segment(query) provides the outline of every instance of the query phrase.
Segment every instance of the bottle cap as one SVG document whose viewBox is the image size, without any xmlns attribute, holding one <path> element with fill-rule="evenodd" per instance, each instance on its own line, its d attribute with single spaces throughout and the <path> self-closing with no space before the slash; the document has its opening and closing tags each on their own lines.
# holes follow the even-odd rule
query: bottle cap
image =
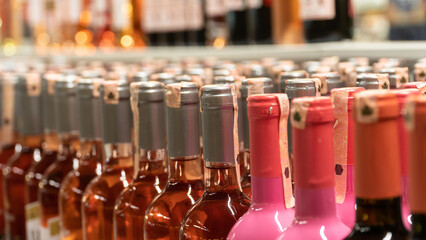
<svg viewBox="0 0 426 240">
<path fill-rule="evenodd" d="M 321 94 L 324 95 L 328 95 L 330 94 L 330 90 L 336 88 L 341 88 L 344 86 L 344 82 L 341 80 L 340 75 L 336 72 L 329 72 L 327 73 L 316 73 L 312 75 L 313 78 L 317 78 L 320 79 L 321 83 Z"/>
<path fill-rule="evenodd" d="M 259 64 L 250 64 L 249 67 L 248 71 L 249 70 L 248 75 L 251 79 L 252 78 L 264 77 L 266 74 L 265 70 L 263 66 Z"/>
<path fill-rule="evenodd" d="M 295 98 L 299 97 L 310 96 L 320 96 L 320 90 L 321 81 L 317 78 L 306 78 L 302 79 L 290 79 L 286 81 L 286 87 L 285 92 L 290 100 L 290 101 Z"/>
<path fill-rule="evenodd" d="M 132 117 L 130 101 L 130 96 L 129 83 L 125 80 L 108 80 L 103 82 L 101 89 L 102 108 L 104 128 L 103 131 L 103 139 L 105 144 L 114 143 L 127 143 L 132 142 L 131 132 L 132 126 Z"/>
<path fill-rule="evenodd" d="M 335 184 L 334 165 L 333 129 L 334 121 L 333 105 L 330 97 L 301 97 L 293 100 L 291 106 L 291 114 L 290 119 L 292 123 L 293 129 L 294 178 L 295 188 L 313 189 L 324 188 L 334 188 Z"/>
<path fill-rule="evenodd" d="M 55 107 L 55 111 L 57 123 L 57 129 L 58 133 L 69 133 L 79 131 L 78 120 L 77 97 L 77 84 L 79 77 L 75 75 L 62 75 L 54 84 Z M 48 83 L 48 89 L 49 87 L 49 81 Z"/>
<path fill-rule="evenodd" d="M 167 84 L 173 83 L 175 82 L 174 78 L 175 76 L 173 74 L 164 72 L 162 73 L 152 74 L 150 78 L 152 82 L 153 81 L 157 81 L 163 83 L 165 85 L 169 85 Z"/>
<path fill-rule="evenodd" d="M 225 69 L 218 69 L 213 71 L 213 75 L 214 77 L 221 76 L 227 76 L 231 75 L 231 72 L 229 70 Z"/>
<path fill-rule="evenodd" d="M 203 82 L 201 78 L 202 77 L 197 76 L 183 75 L 178 75 L 176 78 L 176 82 L 192 82 L 196 84 L 199 89 L 202 85 L 203 87 Z"/>
<path fill-rule="evenodd" d="M 290 208 L 294 206 L 294 200 L 292 192 L 292 179 L 288 152 L 287 129 L 287 124 L 289 112 L 289 103 L 286 94 L 261 94 L 248 97 L 248 115 L 250 122 L 250 136 L 252 144 L 251 157 L 251 172 L 252 176 L 267 178 L 273 178 L 282 177 L 285 203 L 286 208 Z"/>
<path fill-rule="evenodd" d="M 391 89 L 402 88 L 405 83 L 409 82 L 409 76 L 408 69 L 407 67 L 401 68 L 403 67 L 398 67 L 396 68 L 384 68 L 380 69 L 380 73 L 383 74 L 388 74 L 389 76 L 390 87 Z"/>
<path fill-rule="evenodd" d="M 374 73 L 373 67 L 371 66 L 359 66 L 355 68 L 356 74 L 367 73 Z"/>
<path fill-rule="evenodd" d="M 426 207 L 425 203 L 426 195 L 426 191 L 425 187 L 426 181 L 426 176 L 424 172 L 426 168 L 426 162 L 424 156 L 426 156 L 426 149 L 424 145 L 426 134 L 426 96 L 420 95 L 412 96 L 407 98 L 407 103 L 405 107 L 405 114 L 406 124 L 410 137 L 410 148 L 409 150 L 410 154 L 409 165 L 409 187 L 408 191 L 409 195 L 408 197 L 411 211 L 414 214 L 426 214 Z"/>
<path fill-rule="evenodd" d="M 335 159 L 335 169 L 336 191 L 336 203 L 343 203 L 346 197 L 347 181 L 347 165 L 354 165 L 354 153 L 353 128 L 354 128 L 352 112 L 352 107 L 354 100 L 354 95 L 359 92 L 365 90 L 364 88 L 356 87 L 351 87 L 349 88 L 340 88 L 332 89 L 330 95 L 334 105 L 334 114 L 336 121 L 334 128 L 334 137 Z"/>
<path fill-rule="evenodd" d="M 309 75 L 306 71 L 302 70 L 298 71 L 285 72 L 281 73 L 279 78 L 280 80 L 280 92 L 285 92 L 287 81 L 287 80 L 294 79 L 301 79 L 308 78 L 309 76 Z"/>
<path fill-rule="evenodd" d="M 426 94 L 426 82 L 409 82 L 404 85 L 404 88 L 407 89 L 414 88 L 419 90 L 421 94 Z"/>
<path fill-rule="evenodd" d="M 100 97 L 100 88 L 104 79 L 98 78 L 81 78 L 78 82 L 77 90 L 78 102 L 79 115 L 80 137 L 82 139 L 95 139 L 102 138 L 102 100 Z"/>
<path fill-rule="evenodd" d="M 362 87 L 368 90 L 369 89 L 390 89 L 390 85 L 389 81 L 388 74 L 371 74 L 365 73 L 367 74 L 361 74 L 357 75 L 356 86 L 358 87 Z"/>
<path fill-rule="evenodd" d="M 214 79 L 214 84 L 233 84 L 235 83 L 235 79 L 234 76 L 230 75 L 224 75 L 222 76 L 215 76 Z"/>
<path fill-rule="evenodd" d="M 249 150 L 250 148 L 249 126 L 249 122 L 247 112 L 247 98 L 252 95 L 257 94 L 272 93 L 274 90 L 273 81 L 269 78 L 249 78 L 242 81 L 241 89 L 240 90 L 241 94 L 242 108 L 242 114 L 243 126 L 244 130 L 242 135 L 244 136 L 244 149 Z"/>
<path fill-rule="evenodd" d="M 197 85 L 193 83 L 182 82 L 180 83 L 175 83 L 167 85 L 166 89 L 167 105 L 167 125 L 168 153 L 170 157 L 178 157 L 195 156 L 200 154 L 199 125 L 199 98 Z"/>
<path fill-rule="evenodd" d="M 41 85 L 41 77 L 39 73 L 33 72 L 28 72 L 25 74 L 19 75 L 15 86 L 16 90 L 15 91 L 19 100 L 19 105 L 16 109 L 18 112 L 17 117 L 18 117 L 17 121 L 20 134 L 24 136 L 29 136 L 42 135 L 43 133 L 42 116 L 41 118 L 42 110 Z"/>
<path fill-rule="evenodd" d="M 149 79 L 149 75 L 148 73 L 143 71 L 140 71 L 136 73 L 135 74 L 132 79 L 133 82 L 147 82 Z"/>
<path fill-rule="evenodd" d="M 354 130 L 355 140 L 355 193 L 357 198 L 370 199 L 383 199 L 401 196 L 401 189 L 400 178 L 401 174 L 399 154 L 398 125 L 397 121 L 399 114 L 398 101 L 396 95 L 390 91 L 378 90 L 362 91 L 355 95 L 355 101 L 353 110 L 355 126 Z"/>
<path fill-rule="evenodd" d="M 205 162 L 218 162 L 235 163 L 239 152 L 239 148 L 237 122 L 238 109 L 235 88 L 233 85 L 207 85 L 201 88 L 201 104 L 202 114 L 203 142 L 204 150 L 203 154 Z"/>
</svg>

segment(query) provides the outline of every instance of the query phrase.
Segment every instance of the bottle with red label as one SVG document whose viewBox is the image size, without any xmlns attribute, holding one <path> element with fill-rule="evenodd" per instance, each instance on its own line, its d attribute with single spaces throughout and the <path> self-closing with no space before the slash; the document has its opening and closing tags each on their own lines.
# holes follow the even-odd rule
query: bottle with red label
<svg viewBox="0 0 426 240">
<path fill-rule="evenodd" d="M 397 98 L 393 92 L 378 90 L 362 91 L 355 95 L 354 114 L 355 169 L 356 223 L 349 236 L 345 238 L 349 240 L 354 239 L 409 239 L 409 234 L 404 225 L 401 216 L 401 167 L 399 151 L 398 118 L 400 114 L 399 110 Z"/>
<path fill-rule="evenodd" d="M 354 129 L 353 116 L 352 109 L 354 101 L 354 95 L 364 89 L 360 87 L 353 87 L 351 88 L 339 88 L 331 90 L 331 95 L 334 105 L 334 115 L 336 119 L 336 123 L 334 131 L 335 164 L 334 168 L 336 184 L 336 191 L 337 213 L 342 222 L 351 228 L 355 225 L 355 203 L 354 180 L 354 143 L 353 139 Z"/>
<path fill-rule="evenodd" d="M 304 28 L 305 38 L 307 42 L 314 42 L 337 41 L 347 39 L 351 39 L 353 36 L 353 9 L 351 0 L 299 0 L 300 6 L 300 15 L 304 23 Z"/>
<path fill-rule="evenodd" d="M 179 233 L 179 239 L 225 239 L 233 226 L 236 222 L 248 209 L 250 205 L 250 201 L 242 191 L 238 171 L 237 158 L 239 151 L 237 119 L 237 100 L 234 85 L 206 85 L 201 90 L 201 103 L 203 127 L 203 151 L 205 170 L 205 188 L 202 196 L 187 213 L 182 222 Z"/>
<path fill-rule="evenodd" d="M 350 232 L 349 228 L 341 222 L 336 213 L 334 158 L 333 129 L 335 122 L 333 105 L 330 97 L 303 97 L 292 100 L 290 120 L 293 128 L 294 182 L 295 208 L 295 221 L 286 229 L 279 239 L 342 239 Z"/>
<path fill-rule="evenodd" d="M 284 229 L 292 223 L 294 216 L 294 200 L 293 196 L 290 166 L 288 156 L 287 125 L 289 110 L 289 103 L 286 94 L 266 94 L 264 95 L 255 95 L 248 98 L 248 116 L 250 124 L 250 148 L 252 200 L 251 206 L 247 213 L 241 217 L 228 234 L 228 239 L 275 239 L 281 235 Z"/>
</svg>

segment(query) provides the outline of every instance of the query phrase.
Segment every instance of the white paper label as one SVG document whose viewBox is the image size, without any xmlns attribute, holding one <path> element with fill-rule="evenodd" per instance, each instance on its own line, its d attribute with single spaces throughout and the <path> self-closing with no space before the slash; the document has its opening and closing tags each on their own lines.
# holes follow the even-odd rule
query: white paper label
<svg viewBox="0 0 426 240">
<path fill-rule="evenodd" d="M 40 239 L 45 240 L 60 240 L 60 220 L 59 216 L 57 217 L 55 217 L 48 219 L 48 228 L 42 227 L 41 236 L 42 238 Z"/>
<path fill-rule="evenodd" d="M 204 23 L 203 16 L 203 12 L 201 0 L 186 0 L 185 17 L 185 23 L 186 29 L 193 30 L 197 30 L 202 28 Z"/>
<path fill-rule="evenodd" d="M 206 0 L 206 15 L 210 17 L 219 16 L 223 16 L 226 12 L 226 6 L 224 0 Z"/>
<path fill-rule="evenodd" d="M 40 203 L 38 202 L 34 202 L 25 205 L 26 219 L 26 235 L 28 240 L 42 240 L 41 235 L 41 230 L 40 209 Z"/>
<path fill-rule="evenodd" d="M 225 1 L 226 7 L 226 9 L 229 11 L 236 11 L 243 10 L 244 8 L 244 4 L 243 0 L 227 0 Z"/>
<path fill-rule="evenodd" d="M 299 0 L 300 6 L 300 15 L 303 20 L 327 20 L 334 19 L 335 17 L 335 1 L 333 0 Z"/>
<path fill-rule="evenodd" d="M 246 4 L 248 8 L 253 9 L 257 9 L 261 7 L 262 5 L 262 0 L 246 0 Z"/>
</svg>

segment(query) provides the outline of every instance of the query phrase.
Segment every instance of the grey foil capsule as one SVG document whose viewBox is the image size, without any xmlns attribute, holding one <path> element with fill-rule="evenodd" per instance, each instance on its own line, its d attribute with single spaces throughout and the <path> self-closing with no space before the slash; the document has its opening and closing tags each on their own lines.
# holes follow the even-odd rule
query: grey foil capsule
<svg viewBox="0 0 426 240">
<path fill-rule="evenodd" d="M 380 69 L 380 74 L 388 74 L 389 76 L 388 75 L 389 81 L 391 90 L 392 89 L 396 89 L 397 87 L 397 82 L 396 69 L 394 68 L 384 68 Z"/>
<path fill-rule="evenodd" d="M 296 78 L 303 79 L 309 77 L 308 73 L 306 71 L 302 70 L 298 71 L 284 72 L 280 75 L 280 84 L 279 89 L 281 93 L 284 93 L 286 88 L 286 81 L 290 79 L 298 79 Z"/>
<path fill-rule="evenodd" d="M 366 90 L 371 89 L 389 89 L 389 80 L 384 81 L 385 77 L 387 80 L 388 76 L 387 74 L 358 74 L 357 77 L 356 83 L 356 87 L 362 87 L 366 89 Z"/>
<path fill-rule="evenodd" d="M 130 88 L 128 82 L 125 80 L 110 80 L 104 82 L 101 88 L 102 109 L 103 121 L 103 139 L 105 144 L 126 143 L 132 143 L 132 138 L 131 132 L 132 130 L 132 115 L 130 103 Z"/>
<path fill-rule="evenodd" d="M 203 144 L 204 148 L 203 151 L 204 161 L 211 162 L 220 162 L 235 163 L 234 147 L 235 145 L 234 132 L 234 96 L 232 93 L 230 85 L 206 85 L 201 90 L 201 99 L 203 130 Z"/>
<path fill-rule="evenodd" d="M 138 99 L 139 117 L 139 148 L 147 150 L 151 150 L 166 149 L 166 134 L 165 111 L 164 87 L 162 83 L 158 82 L 144 82 L 139 87 Z"/>
<path fill-rule="evenodd" d="M 82 139 L 101 139 L 103 130 L 102 125 L 102 101 L 100 97 L 99 88 L 102 83 L 102 79 L 80 79 L 78 83 L 78 101 L 79 115 L 80 137 Z"/>
<path fill-rule="evenodd" d="M 321 80 L 321 95 L 327 96 L 331 95 L 330 94 L 331 89 L 344 87 L 344 83 L 341 79 L 340 75 L 336 72 L 331 72 L 327 73 L 317 73 L 312 75 L 313 78 L 317 78 Z"/>
<path fill-rule="evenodd" d="M 242 112 L 243 125 L 244 149 L 248 152 L 250 148 L 249 125 L 247 106 L 248 102 L 247 99 L 250 95 L 254 94 L 273 93 L 274 91 L 273 81 L 269 78 L 250 78 L 242 81 L 241 92 L 241 98 L 243 111 Z"/>
<path fill-rule="evenodd" d="M 163 72 L 163 73 L 152 74 L 150 78 L 151 81 L 157 81 L 163 83 L 165 85 L 169 85 L 167 84 L 173 83 L 175 82 L 174 77 L 174 75 L 170 73 Z"/>
<path fill-rule="evenodd" d="M 199 102 L 198 89 L 195 83 L 174 83 L 167 86 L 166 94 L 167 96 L 167 128 L 168 150 L 169 157 L 176 158 L 200 155 L 200 150 L 199 127 L 200 123 L 199 112 L 200 111 Z"/>
<path fill-rule="evenodd" d="M 60 79 L 62 75 L 57 73 L 49 72 L 42 75 L 42 86 L 43 116 L 43 120 L 44 130 L 48 132 L 57 131 L 57 123 L 55 111 L 55 107 L 54 84 Z"/>
<path fill-rule="evenodd" d="M 54 83 L 55 108 L 55 112 L 57 123 L 57 129 L 58 133 L 67 133 L 74 132 L 79 130 L 78 121 L 77 96 L 77 81 L 78 77 L 75 75 L 62 75 L 60 79 Z"/>
<path fill-rule="evenodd" d="M 41 115 L 42 111 L 41 84 L 41 77 L 38 73 L 32 72 L 26 74 L 18 76 L 16 85 L 15 86 L 15 92 L 19 99 L 19 105 L 17 109 L 17 118 L 18 128 L 21 135 L 28 136 L 43 135 L 43 128 Z"/>
</svg>

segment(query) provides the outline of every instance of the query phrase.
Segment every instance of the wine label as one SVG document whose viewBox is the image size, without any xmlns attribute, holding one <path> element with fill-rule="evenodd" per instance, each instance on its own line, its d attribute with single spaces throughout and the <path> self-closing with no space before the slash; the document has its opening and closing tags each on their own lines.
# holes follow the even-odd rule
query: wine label
<svg viewBox="0 0 426 240">
<path fill-rule="evenodd" d="M 189 30 L 197 30 L 202 29 L 203 25 L 204 25 L 203 12 L 203 7 L 201 1 L 202 0 L 186 0 L 185 5 L 186 3 L 185 14 L 185 28 Z"/>
<path fill-rule="evenodd" d="M 226 7 L 226 9 L 229 11 L 240 11 L 244 9 L 244 4 L 243 0 L 227 0 L 225 1 Z"/>
<path fill-rule="evenodd" d="M 309 108 L 309 102 L 304 102 L 292 101 L 291 110 L 291 116 L 290 120 L 293 127 L 301 129 L 304 129 L 306 124 L 306 119 Z"/>
<path fill-rule="evenodd" d="M 14 120 L 15 90 L 13 81 L 13 75 L 8 73 L 3 73 L 2 100 L 2 118 L 1 141 L 1 145 L 12 143 L 13 139 L 14 127 Z"/>
<path fill-rule="evenodd" d="M 299 0 L 300 11 L 300 15 L 303 20 L 327 20 L 334 19 L 336 14 L 335 1 L 333 0 Z"/>
<path fill-rule="evenodd" d="M 209 17 L 222 16 L 226 14 L 226 8 L 225 1 L 223 0 L 206 0 L 206 15 Z"/>
<path fill-rule="evenodd" d="M 415 66 L 414 74 L 415 76 L 415 81 L 426 81 L 426 63 L 416 63 Z"/>
<path fill-rule="evenodd" d="M 408 67 L 403 67 L 405 68 L 397 67 L 399 68 L 395 68 L 396 82 L 396 88 L 403 88 L 405 83 L 409 82 L 409 74 Z"/>
<path fill-rule="evenodd" d="M 390 89 L 390 84 L 388 76 L 388 74 L 376 74 L 376 75 L 378 79 L 379 88 L 377 89 L 381 89 L 388 90 Z"/>
<path fill-rule="evenodd" d="M 34 73 L 27 73 L 26 76 L 26 81 L 27 95 L 30 96 L 35 97 L 40 96 L 41 92 L 41 78 L 39 74 L 32 72 Z"/>
<path fill-rule="evenodd" d="M 133 129 L 134 145 L 134 149 L 136 149 L 134 156 L 135 160 L 134 161 L 134 177 L 136 177 L 139 171 L 139 153 L 140 155 L 139 146 L 139 120 L 140 122 L 139 115 L 139 110 L 138 106 L 139 100 L 139 89 L 142 84 L 142 82 L 134 82 L 130 84 L 130 102 L 131 108 L 133 115 Z"/>
<path fill-rule="evenodd" d="M 285 207 L 288 209 L 294 207 L 295 201 L 293 196 L 292 185 L 292 171 L 290 170 L 290 166 L 288 148 L 288 139 L 287 130 L 289 110 L 289 102 L 288 98 L 286 94 L 275 94 L 278 101 L 280 109 L 279 130 L 279 140 L 280 154 L 282 174 L 283 183 L 284 191 Z"/>
<path fill-rule="evenodd" d="M 60 240 L 60 219 L 58 215 L 57 217 L 55 217 L 48 219 L 47 223 L 48 227 L 42 227 L 41 230 L 41 239 L 44 240 Z"/>
<path fill-rule="evenodd" d="M 119 96 L 118 85 L 118 81 L 106 81 L 103 83 L 104 91 L 104 102 L 107 104 L 118 104 L 119 102 Z"/>
<path fill-rule="evenodd" d="M 37 202 L 33 202 L 25 205 L 26 223 L 26 235 L 28 240 L 42 240 L 41 235 L 41 231 L 40 208 L 40 204 L 37 200 Z"/>
<path fill-rule="evenodd" d="M 262 0 L 246 0 L 246 4 L 247 8 L 253 9 L 257 9 L 261 7 L 262 5 Z"/>
<path fill-rule="evenodd" d="M 102 84 L 105 81 L 101 78 L 94 78 L 93 80 L 92 78 L 93 90 L 93 97 L 98 98 L 100 97 L 100 88 Z"/>
<path fill-rule="evenodd" d="M 334 136 L 335 158 L 335 163 L 336 195 L 336 203 L 343 203 L 345 199 L 347 184 L 347 166 L 348 144 L 348 102 L 349 92 L 343 90 L 341 91 L 336 91 L 332 93 L 331 97 L 334 104 L 334 113 L 336 120 L 334 128 Z"/>
<path fill-rule="evenodd" d="M 248 89 L 248 97 L 255 94 L 264 94 L 264 81 L 260 79 L 247 79 L 248 86 L 247 91 Z"/>
</svg>

